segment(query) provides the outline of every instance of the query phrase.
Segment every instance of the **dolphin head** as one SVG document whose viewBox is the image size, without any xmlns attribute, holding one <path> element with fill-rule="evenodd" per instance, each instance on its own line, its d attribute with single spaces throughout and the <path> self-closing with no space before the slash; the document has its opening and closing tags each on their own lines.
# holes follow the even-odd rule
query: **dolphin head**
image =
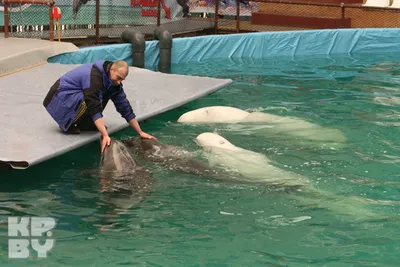
<svg viewBox="0 0 400 267">
<path fill-rule="evenodd" d="M 137 205 L 146 198 L 147 195 L 151 193 L 152 189 L 152 183 L 151 178 L 148 172 L 145 168 L 141 167 L 140 163 L 136 161 L 126 145 L 121 141 L 111 138 L 110 145 L 106 147 L 104 152 L 102 155 L 100 165 L 100 185 L 102 194 L 101 195 L 102 200 L 109 204 L 109 207 L 106 213 L 108 218 L 111 219 L 120 215 L 129 213 L 129 208 Z"/>
<path fill-rule="evenodd" d="M 106 147 L 101 159 L 101 167 L 103 171 L 127 171 L 131 172 L 134 171 L 137 165 L 135 160 L 125 145 L 125 144 L 120 141 L 115 139 L 111 139 L 110 145 Z"/>
<path fill-rule="evenodd" d="M 166 147 L 166 145 L 157 140 L 153 139 L 146 139 L 139 137 L 132 137 L 134 138 L 130 138 L 123 140 L 124 145 L 125 144 L 131 149 L 136 152 L 146 153 L 150 153 L 154 151 L 154 150 L 158 150 L 162 147 Z"/>
<path fill-rule="evenodd" d="M 237 147 L 233 145 L 233 144 L 223 137 L 215 133 L 207 132 L 201 134 L 196 137 L 196 143 L 201 146 L 205 149 L 219 148 L 231 150 L 237 150 Z"/>
<path fill-rule="evenodd" d="M 178 118 L 178 122 L 183 123 L 221 123 L 236 122 L 244 119 L 249 113 L 245 111 L 233 107 L 225 106 L 208 106 L 210 107 L 205 107 L 190 111 L 185 113 Z"/>
<path fill-rule="evenodd" d="M 140 148 L 142 141 L 140 137 L 129 137 L 129 138 L 122 140 L 121 140 L 128 148 L 133 149 L 136 153 Z"/>
<path fill-rule="evenodd" d="M 155 147 L 160 147 L 162 144 L 157 140 L 150 139 L 146 139 L 140 138 L 139 145 L 141 150 L 146 151 L 154 150 Z"/>
</svg>

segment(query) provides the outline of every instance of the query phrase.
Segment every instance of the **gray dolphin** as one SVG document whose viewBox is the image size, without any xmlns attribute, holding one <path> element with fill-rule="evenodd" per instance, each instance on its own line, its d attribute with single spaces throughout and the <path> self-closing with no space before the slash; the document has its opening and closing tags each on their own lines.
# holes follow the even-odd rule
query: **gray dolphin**
<svg viewBox="0 0 400 267">
<path fill-rule="evenodd" d="M 121 140 L 132 152 L 141 155 L 145 160 L 158 163 L 167 169 L 180 171 L 185 173 L 197 175 L 202 177 L 209 178 L 219 181 L 233 183 L 240 181 L 240 183 L 246 183 L 246 179 L 244 179 L 243 175 L 235 171 L 218 168 L 213 168 L 206 163 L 198 159 L 189 151 L 181 147 L 166 144 L 158 140 L 150 139 L 145 139 L 138 137 L 130 137 Z M 267 191 L 274 190 L 278 190 L 288 192 L 298 189 L 294 187 L 284 187 L 277 185 L 269 185 L 266 187 L 263 185 Z"/>
<path fill-rule="evenodd" d="M 102 192 L 104 199 L 118 208 L 127 209 L 143 200 L 152 190 L 152 184 L 151 177 L 148 171 L 141 166 L 135 159 L 124 144 L 120 141 L 112 138 L 109 146 L 107 146 L 101 158 L 99 174 L 101 180 Z"/>
<path fill-rule="evenodd" d="M 173 170 L 181 171 L 186 173 L 205 176 L 215 175 L 219 173 L 202 161 L 195 158 L 192 153 L 180 147 L 165 144 L 158 140 L 150 139 L 146 139 L 139 137 L 134 137 L 121 140 L 121 141 L 134 152 L 140 154 L 145 160 L 155 162 L 161 163 L 163 166 Z"/>
</svg>

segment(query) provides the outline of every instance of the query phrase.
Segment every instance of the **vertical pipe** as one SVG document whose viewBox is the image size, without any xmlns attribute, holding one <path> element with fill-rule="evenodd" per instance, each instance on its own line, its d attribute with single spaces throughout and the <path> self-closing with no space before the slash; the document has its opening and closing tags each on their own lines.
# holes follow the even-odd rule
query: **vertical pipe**
<svg viewBox="0 0 400 267">
<path fill-rule="evenodd" d="M 51 1 L 49 5 L 49 16 L 50 22 L 49 20 L 50 24 L 49 27 L 50 29 L 49 28 L 50 41 L 54 41 L 54 24 L 53 19 L 52 12 L 54 5 L 54 1 Z"/>
<path fill-rule="evenodd" d="M 239 33 L 240 31 L 240 0 L 236 0 L 237 9 L 236 10 L 236 32 Z"/>
<path fill-rule="evenodd" d="M 157 11 L 157 26 L 160 26 L 161 12 L 161 0 L 158 0 Z"/>
<path fill-rule="evenodd" d="M 215 30 L 215 34 L 218 34 L 218 19 L 219 5 L 219 1 L 221 0 L 214 0 L 215 2 L 215 24 L 214 26 Z"/>
<path fill-rule="evenodd" d="M 96 28 L 96 44 L 99 44 L 100 40 L 100 32 L 99 34 L 100 24 L 99 20 L 100 14 L 100 0 L 96 0 L 96 12 L 95 10 L 96 15 L 94 16 L 96 16 L 95 20 Z"/>
<path fill-rule="evenodd" d="M 345 12 L 344 3 L 341 3 L 340 7 L 341 5 L 341 28 L 345 28 L 344 27 L 345 21 L 344 23 L 345 17 Z"/>
<path fill-rule="evenodd" d="M 8 38 L 9 36 L 9 26 L 8 9 L 8 4 L 6 1 L 4 4 L 4 30 L 5 38 Z"/>
<path fill-rule="evenodd" d="M 160 72 L 166 73 L 170 73 L 171 71 L 171 65 L 172 43 L 172 35 L 165 29 L 160 28 L 162 27 L 158 27 L 154 30 L 153 35 L 155 39 L 159 40 L 160 55 L 158 68 Z"/>
<path fill-rule="evenodd" d="M 145 58 L 144 60 L 145 54 L 145 48 L 146 48 L 144 35 L 139 31 L 132 29 L 126 29 L 121 35 L 121 39 L 123 43 L 130 43 L 131 45 L 132 57 L 133 62 L 133 66 L 141 68 L 145 68 Z"/>
</svg>

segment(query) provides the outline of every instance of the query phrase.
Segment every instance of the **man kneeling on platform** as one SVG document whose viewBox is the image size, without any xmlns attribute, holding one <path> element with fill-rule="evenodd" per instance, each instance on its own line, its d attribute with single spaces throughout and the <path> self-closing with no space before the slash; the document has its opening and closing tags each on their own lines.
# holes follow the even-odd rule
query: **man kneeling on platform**
<svg viewBox="0 0 400 267">
<path fill-rule="evenodd" d="M 82 65 L 66 73 L 53 84 L 43 102 L 46 109 L 59 126 L 65 133 L 78 134 L 82 131 L 94 131 L 98 130 L 102 136 L 102 154 L 106 146 L 110 144 L 110 138 L 107 132 L 107 127 L 105 126 L 102 113 L 111 98 L 117 110 L 121 115 L 138 134 L 143 138 L 152 139 L 156 138 L 142 131 L 136 119 L 136 116 L 124 92 L 122 82 L 127 76 L 129 72 L 128 64 L 124 61 L 120 60 L 114 62 L 101 60 L 91 63 Z"/>
</svg>

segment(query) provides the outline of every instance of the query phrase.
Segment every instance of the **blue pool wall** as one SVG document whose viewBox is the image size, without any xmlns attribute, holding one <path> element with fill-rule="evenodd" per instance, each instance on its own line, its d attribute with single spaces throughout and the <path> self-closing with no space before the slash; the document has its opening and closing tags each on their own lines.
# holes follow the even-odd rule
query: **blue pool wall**
<svg viewBox="0 0 400 267">
<path fill-rule="evenodd" d="M 206 60 L 222 58 L 251 58 L 255 59 L 282 56 L 294 56 L 348 54 L 348 55 L 359 54 L 396 53 L 400 51 L 400 29 L 394 28 L 373 28 L 369 29 L 346 29 L 267 32 L 221 35 L 213 35 L 173 39 L 172 57 L 171 62 L 175 64 Z M 49 63 L 76 64 L 82 64 L 101 59 L 106 60 L 114 60 L 121 59 L 126 60 L 131 66 L 133 63 L 131 49 L 131 44 L 115 44 L 82 48 L 78 51 L 55 56 L 48 59 Z M 145 68 L 156 70 L 159 58 L 159 41 L 146 41 L 145 60 Z"/>
</svg>

